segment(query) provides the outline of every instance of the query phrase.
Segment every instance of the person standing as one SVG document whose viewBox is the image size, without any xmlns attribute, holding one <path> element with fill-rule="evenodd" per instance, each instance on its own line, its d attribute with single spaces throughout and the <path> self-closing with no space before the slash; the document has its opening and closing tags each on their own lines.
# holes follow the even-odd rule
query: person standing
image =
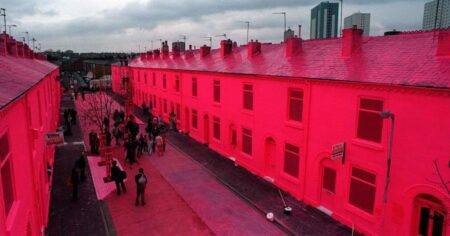
<svg viewBox="0 0 450 236">
<path fill-rule="evenodd" d="M 143 207 L 146 203 L 145 202 L 145 190 L 148 180 L 144 173 L 144 172 L 143 168 L 139 168 L 139 171 L 135 178 L 137 193 L 135 205 L 138 206 L 140 201 L 140 203 Z"/>
<path fill-rule="evenodd" d="M 112 163 L 111 172 L 111 178 L 115 183 L 116 185 L 117 195 L 121 195 L 121 192 L 126 193 L 126 188 L 124 182 L 123 182 L 126 177 L 126 172 L 120 169 L 117 165 L 117 161 L 114 160 Z"/>
<path fill-rule="evenodd" d="M 87 163 L 85 150 L 84 152 L 83 150 L 80 156 L 77 160 L 76 163 L 76 167 L 78 168 L 80 177 L 80 182 L 84 182 L 86 179 L 86 165 Z"/>
<path fill-rule="evenodd" d="M 105 132 L 109 130 L 110 126 L 110 122 L 109 117 L 105 116 L 103 120 L 104 130 Z"/>
<path fill-rule="evenodd" d="M 110 145 L 111 147 L 112 136 L 110 131 L 108 130 L 106 130 L 105 137 L 105 145 L 109 147 Z"/>
<path fill-rule="evenodd" d="M 72 201 L 77 201 L 78 199 L 78 188 L 80 181 L 80 177 L 78 169 L 77 169 L 75 165 L 72 169 L 70 180 L 70 184 L 72 185 Z"/>
<path fill-rule="evenodd" d="M 134 140 L 131 138 L 130 137 L 126 143 L 125 142 L 126 154 L 126 160 L 128 160 L 130 164 L 130 169 L 132 168 L 132 164 L 136 162 L 136 149 L 137 145 L 136 144 L 136 140 Z"/>
</svg>

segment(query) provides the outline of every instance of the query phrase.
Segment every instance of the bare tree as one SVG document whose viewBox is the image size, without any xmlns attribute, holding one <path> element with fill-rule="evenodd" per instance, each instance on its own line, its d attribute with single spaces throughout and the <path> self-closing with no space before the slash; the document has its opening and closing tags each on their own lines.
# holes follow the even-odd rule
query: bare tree
<svg viewBox="0 0 450 236">
<path fill-rule="evenodd" d="M 436 185 L 437 185 L 447 192 L 450 196 L 450 190 L 448 185 L 450 184 L 450 181 L 445 178 L 442 174 L 438 164 L 438 160 L 434 159 L 436 160 L 433 160 L 435 173 L 434 172 L 434 177 L 433 179 L 427 178 L 427 181 Z"/>
<path fill-rule="evenodd" d="M 113 112 L 114 106 L 114 100 L 105 92 L 101 91 L 96 93 L 95 93 L 88 97 L 80 108 L 79 114 L 81 114 L 80 118 L 82 119 L 85 124 L 89 125 L 93 125 L 97 126 L 98 130 L 103 133 L 103 119 L 106 117 L 110 118 Z"/>
</svg>

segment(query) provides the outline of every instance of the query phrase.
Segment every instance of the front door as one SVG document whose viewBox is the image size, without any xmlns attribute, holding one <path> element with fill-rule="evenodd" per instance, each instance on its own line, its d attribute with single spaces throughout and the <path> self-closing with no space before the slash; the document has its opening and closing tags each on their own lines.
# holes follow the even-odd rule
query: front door
<svg viewBox="0 0 450 236">
<path fill-rule="evenodd" d="M 337 173 L 335 168 L 330 165 L 325 165 L 325 163 L 322 163 L 321 174 L 322 179 L 321 188 L 321 206 L 324 207 L 327 212 L 327 214 L 331 214 L 334 208 L 335 197 L 336 189 L 336 179 Z"/>
<path fill-rule="evenodd" d="M 440 236 L 444 235 L 444 228 L 446 220 L 446 213 L 444 208 L 437 200 L 430 196 L 427 195 L 424 197 L 417 198 L 415 202 L 416 212 L 416 218 L 417 222 L 415 231 L 414 235 L 429 236 Z"/>
<path fill-rule="evenodd" d="M 265 142 L 265 175 L 273 180 L 275 176 L 276 166 L 276 145 L 275 141 L 271 138 L 267 138 Z"/>
</svg>

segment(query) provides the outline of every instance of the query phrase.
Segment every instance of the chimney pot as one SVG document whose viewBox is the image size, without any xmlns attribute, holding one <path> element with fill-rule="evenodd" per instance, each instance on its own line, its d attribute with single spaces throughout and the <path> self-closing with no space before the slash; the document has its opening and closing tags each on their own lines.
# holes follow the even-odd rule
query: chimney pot
<svg viewBox="0 0 450 236">
<path fill-rule="evenodd" d="M 257 40 L 255 41 L 251 40 L 247 46 L 247 51 L 249 59 L 250 58 L 261 53 L 261 43 Z"/>
<path fill-rule="evenodd" d="M 220 43 L 221 48 L 220 46 L 220 48 L 221 56 L 223 57 L 229 54 L 231 54 L 233 46 L 233 42 L 229 39 L 227 40 L 222 40 Z"/>
<path fill-rule="evenodd" d="M 200 51 L 201 57 L 205 57 L 210 54 L 210 49 L 212 49 L 208 46 L 204 45 L 201 47 L 200 46 Z"/>
</svg>

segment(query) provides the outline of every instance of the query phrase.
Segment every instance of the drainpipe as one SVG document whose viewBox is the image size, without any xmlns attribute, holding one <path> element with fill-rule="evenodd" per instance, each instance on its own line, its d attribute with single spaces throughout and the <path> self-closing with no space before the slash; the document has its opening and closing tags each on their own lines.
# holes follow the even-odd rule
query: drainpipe
<svg viewBox="0 0 450 236">
<path fill-rule="evenodd" d="M 395 121 L 395 117 L 394 114 L 389 111 L 385 111 L 380 113 L 380 116 L 384 119 L 390 119 L 391 121 L 390 133 L 389 138 L 388 154 L 387 161 L 387 169 L 385 185 L 383 199 L 383 203 L 387 203 L 389 184 L 390 186 L 390 180 L 391 164 L 392 154 L 393 138 Z"/>
<path fill-rule="evenodd" d="M 301 194 L 302 200 L 304 200 L 304 196 L 305 194 L 307 181 L 306 180 L 307 167 L 309 151 L 309 136 L 310 124 L 311 104 L 311 94 L 312 86 L 310 81 L 306 81 L 308 92 L 307 91 L 308 99 L 308 104 L 307 115 L 306 119 L 304 123 L 306 127 L 304 136 L 305 138 L 305 153 L 304 157 L 305 161 L 305 169 L 303 175 L 303 190 Z"/>
</svg>

